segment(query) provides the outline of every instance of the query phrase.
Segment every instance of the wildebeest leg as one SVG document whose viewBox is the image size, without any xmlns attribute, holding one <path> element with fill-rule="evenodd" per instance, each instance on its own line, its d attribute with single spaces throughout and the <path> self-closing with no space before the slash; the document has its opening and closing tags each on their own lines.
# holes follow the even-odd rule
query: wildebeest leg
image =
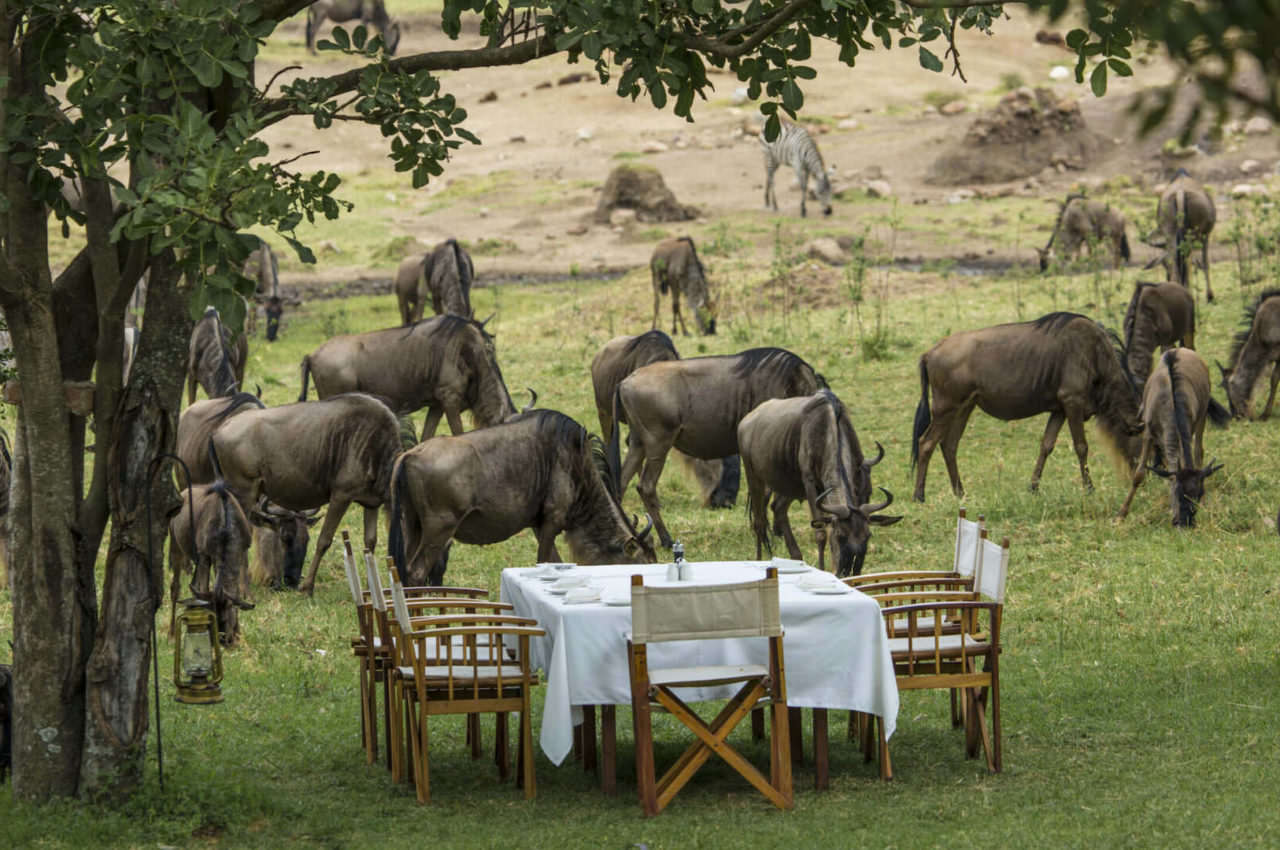
<svg viewBox="0 0 1280 850">
<path fill-rule="evenodd" d="M 1083 418 L 1077 414 L 1073 415 L 1068 414 L 1067 420 L 1081 472 L 1083 485 L 1088 492 L 1094 489 L 1088 470 L 1087 462 L 1088 450 L 1083 423 Z"/>
<path fill-rule="evenodd" d="M 620 472 L 620 485 L 619 496 L 624 495 L 632 479 L 640 468 L 646 457 L 645 449 L 634 429 L 628 434 L 627 447 L 627 454 L 623 462 Z"/>
<path fill-rule="evenodd" d="M 1029 488 L 1032 492 L 1037 491 L 1045 463 L 1055 445 L 1060 429 L 1066 418 L 1064 412 L 1056 411 L 1051 413 L 1042 437 L 1040 452 L 1035 465 Z M 1084 475 L 1087 481 L 1087 470 Z M 1075 433 L 1073 428 L 1073 439 Z"/>
<path fill-rule="evenodd" d="M 956 412 L 946 433 L 941 442 L 941 446 L 945 463 L 954 494 L 958 497 L 963 497 L 964 491 L 958 470 L 957 455 L 958 444 L 974 408 L 975 402 L 968 402 Z"/>
<path fill-rule="evenodd" d="M 455 437 L 464 433 L 464 429 L 460 413 L 458 407 L 449 404 L 445 409 L 445 413 L 451 432 Z"/>
<path fill-rule="evenodd" d="M 783 539 L 790 557 L 797 560 L 803 560 L 803 554 L 795 538 L 789 521 L 788 510 L 792 501 L 775 493 L 772 504 L 772 508 L 774 520 L 773 525 L 774 534 Z"/>
<path fill-rule="evenodd" d="M 1277 387 L 1280 382 L 1280 361 L 1273 363 L 1270 384 L 1270 389 L 1268 399 L 1260 418 L 1262 420 L 1266 420 L 1270 417 L 1277 393 Z"/>
<path fill-rule="evenodd" d="M 655 440 L 644 444 L 644 463 L 637 489 L 643 504 L 653 521 L 654 529 L 658 534 L 661 545 L 665 548 L 671 548 L 672 540 L 661 517 L 656 487 L 673 440 L 673 435 L 664 442 Z"/>
<path fill-rule="evenodd" d="M 752 470 L 744 463 L 745 470 L 748 482 L 748 515 L 756 542 L 756 559 L 760 561 L 767 547 L 771 553 L 772 549 L 769 539 L 769 532 L 766 508 L 770 494 L 763 481 L 756 478 L 752 475 Z"/>
<path fill-rule="evenodd" d="M 932 453 L 948 430 L 954 413 L 950 409 L 940 413 L 936 408 L 932 412 L 932 420 L 919 441 L 914 500 L 923 503 L 927 470 Z"/>
<path fill-rule="evenodd" d="M 561 563 L 561 558 L 555 543 L 555 539 L 560 530 L 549 523 L 545 523 L 537 529 L 536 534 L 538 545 L 537 562 L 542 563 Z"/>
<path fill-rule="evenodd" d="M 434 405 L 428 408 L 428 413 L 422 431 L 422 440 L 424 442 L 434 436 L 444 412 L 442 408 Z"/>
<path fill-rule="evenodd" d="M 187 374 L 187 388 L 188 406 L 194 403 L 196 399 L 196 383 L 197 385 L 196 370 L 189 362 Z"/>
<path fill-rule="evenodd" d="M 656 330 L 660 315 L 660 307 L 661 299 L 660 286 L 659 282 L 655 278 L 654 285 L 654 307 L 653 320 L 651 328 Z"/>
<path fill-rule="evenodd" d="M 673 318 L 672 335 L 674 336 L 677 332 L 678 325 L 684 335 L 688 335 L 687 327 L 680 313 L 680 290 L 678 285 L 672 285 L 671 290 Z"/>
<path fill-rule="evenodd" d="M 299 591 L 309 596 L 313 595 L 314 584 L 318 570 L 318 566 L 323 556 L 331 544 L 337 526 L 341 520 L 350 504 L 350 500 L 336 499 L 331 499 L 319 536 L 307 578 L 299 587 Z"/>
<path fill-rule="evenodd" d="M 187 559 L 174 536 L 170 533 L 169 567 L 172 575 L 170 592 L 171 604 L 171 614 L 169 630 L 169 635 L 171 639 L 176 635 L 176 604 L 178 596 L 181 577 L 188 563 Z"/>
<path fill-rule="evenodd" d="M 375 507 L 362 506 L 364 510 L 364 545 L 367 551 L 376 552 L 377 534 L 377 522 L 379 509 Z"/>
<path fill-rule="evenodd" d="M 1133 475 L 1130 489 L 1117 515 L 1117 519 L 1122 519 L 1126 517 L 1137 490 L 1145 478 L 1148 460 L 1151 453 L 1152 443 L 1149 431 L 1145 431 L 1143 437 L 1141 454 L 1136 468 Z"/>
</svg>

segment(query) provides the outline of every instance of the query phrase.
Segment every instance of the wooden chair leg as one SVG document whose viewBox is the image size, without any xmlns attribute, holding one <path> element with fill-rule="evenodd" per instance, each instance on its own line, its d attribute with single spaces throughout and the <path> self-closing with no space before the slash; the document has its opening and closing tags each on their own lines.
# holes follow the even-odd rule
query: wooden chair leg
<svg viewBox="0 0 1280 850">
<path fill-rule="evenodd" d="M 953 688 L 949 690 L 950 697 L 951 719 L 953 728 L 957 728 L 961 727 L 963 723 L 962 712 L 962 704 L 958 697 L 957 690 Z"/>
<path fill-rule="evenodd" d="M 600 773 L 601 787 L 604 794 L 610 796 L 616 796 L 616 707 L 612 705 L 601 705 L 601 735 L 602 765 Z"/>
<path fill-rule="evenodd" d="M 525 692 L 523 709 L 520 713 L 521 737 L 519 749 L 521 753 L 521 775 L 525 800 L 532 800 L 536 795 L 535 757 L 533 751 L 533 744 L 529 695 Z"/>
<path fill-rule="evenodd" d="M 499 712 L 496 717 L 495 730 L 495 762 L 498 769 L 500 781 L 504 782 L 509 778 L 510 770 L 508 739 L 508 718 L 506 712 Z"/>
<path fill-rule="evenodd" d="M 477 713 L 467 715 L 467 726 L 468 738 L 471 748 L 471 756 L 473 760 L 479 760 L 482 756 L 482 740 L 480 720 L 480 715 Z"/>
<path fill-rule="evenodd" d="M 994 772 L 1002 772 L 1002 740 L 999 695 L 999 686 L 998 667 L 992 666 L 992 682 L 990 690 L 991 698 L 991 720 L 994 756 Z M 1272 367 L 1280 371 L 1280 365 Z"/>
<path fill-rule="evenodd" d="M 759 741 L 763 739 L 765 730 L 765 720 L 764 711 L 761 707 L 752 711 L 751 719 L 752 727 L 752 741 Z"/>
<path fill-rule="evenodd" d="M 815 770 L 815 790 L 826 790 L 829 786 L 828 737 L 828 719 L 827 710 L 822 708 L 816 708 L 812 710 L 813 718 L 813 747 Z"/>
<path fill-rule="evenodd" d="M 804 760 L 802 710 L 798 708 L 788 708 L 789 715 L 788 720 L 790 739 L 791 761 L 796 765 L 803 765 Z"/>
<path fill-rule="evenodd" d="M 871 715 L 875 722 L 878 730 L 878 741 L 880 757 L 880 776 L 883 781 L 891 781 L 893 778 L 892 764 L 886 737 L 883 718 L 878 717 Z"/>
<path fill-rule="evenodd" d="M 583 756 L 583 726 L 580 724 L 573 727 L 573 737 L 572 754 L 575 761 L 580 761 Z"/>
<path fill-rule="evenodd" d="M 647 816 L 655 816 L 658 812 L 655 771 L 650 711 L 647 701 L 640 701 L 633 709 L 634 735 L 638 793 L 643 812 Z"/>
<path fill-rule="evenodd" d="M 582 735 L 583 757 L 583 768 L 585 772 L 595 772 L 597 768 L 596 727 L 596 713 L 594 705 L 587 705 L 582 707 L 583 713 Z"/>
<path fill-rule="evenodd" d="M 772 784 L 787 801 L 790 809 L 794 799 L 792 772 L 792 755 L 789 751 L 792 739 L 790 724 L 791 709 L 773 704 L 769 710 L 773 721 L 771 732 L 771 754 Z"/>
<path fill-rule="evenodd" d="M 861 713 L 859 720 L 859 728 L 860 740 L 863 751 L 864 763 L 873 761 L 876 757 L 876 741 L 874 733 L 876 728 L 876 715 Z"/>
</svg>

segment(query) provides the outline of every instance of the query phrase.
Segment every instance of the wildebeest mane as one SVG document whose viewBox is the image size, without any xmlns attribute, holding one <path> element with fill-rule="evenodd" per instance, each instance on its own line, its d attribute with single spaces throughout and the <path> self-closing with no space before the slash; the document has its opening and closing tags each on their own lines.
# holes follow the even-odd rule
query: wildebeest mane
<svg viewBox="0 0 1280 850">
<path fill-rule="evenodd" d="M 1130 348 L 1138 314 L 1139 305 L 1143 290 L 1158 287 L 1157 283 L 1151 282 L 1137 281 L 1122 324 L 1123 334 L 1123 346 L 1126 353 Z M 1143 310 L 1144 315 L 1150 315 L 1150 307 Z"/>
<path fill-rule="evenodd" d="M 344 417 L 344 422 L 360 427 L 328 428 L 322 430 L 324 441 L 318 448 L 318 457 L 335 458 L 351 457 L 354 453 L 357 461 L 364 469 L 377 469 L 373 490 L 382 495 L 384 501 L 390 501 L 392 467 L 395 459 L 402 449 L 399 439 L 399 422 L 392 410 L 383 399 L 369 393 L 351 392 L 328 397 L 323 402 L 352 406 L 352 411 Z M 370 401 L 377 403 L 377 415 L 384 414 L 393 426 L 390 430 L 377 427 L 368 417 Z M 385 435 L 388 441 L 381 441 Z"/>
<path fill-rule="evenodd" d="M 835 425 L 836 447 L 835 463 L 838 482 L 847 506 L 852 509 L 858 507 L 860 500 L 855 486 L 850 476 L 850 471 L 845 462 L 845 447 L 847 446 L 854 464 L 860 467 L 862 459 L 859 445 L 845 406 L 829 389 L 822 389 L 815 396 L 802 410 L 806 416 L 823 407 L 828 407 L 831 412 L 831 422 Z"/>
<path fill-rule="evenodd" d="M 1056 311 L 1040 317 L 1033 321 L 1033 327 L 1037 330 L 1049 334 L 1057 333 L 1067 326 L 1074 320 L 1078 318 L 1087 318 L 1080 314 L 1063 311 Z"/>
<path fill-rule="evenodd" d="M 772 347 L 760 347 L 728 356 L 737 358 L 731 370 L 734 377 L 744 379 L 751 376 L 762 375 L 772 384 L 785 386 L 789 395 L 811 394 L 817 387 L 817 375 L 812 366 L 795 354 L 784 349 Z"/>
<path fill-rule="evenodd" d="M 1182 468 L 1189 469 L 1194 465 L 1191 452 L 1192 438 L 1188 413 L 1182 394 L 1183 379 L 1177 368 L 1177 357 L 1175 349 L 1163 354 L 1161 359 L 1169 374 L 1171 399 L 1174 423 L 1182 453 Z"/>
<path fill-rule="evenodd" d="M 456 238 L 451 238 L 446 241 L 452 249 L 461 297 L 467 314 L 471 315 L 471 306 L 469 294 L 472 282 L 468 265 L 464 260 L 464 254 L 461 247 Z"/>
<path fill-rule="evenodd" d="M 1271 288 L 1263 291 L 1252 304 L 1245 307 L 1240 328 L 1234 336 L 1229 353 L 1228 368 L 1233 370 L 1236 366 L 1240 355 L 1251 334 L 1256 315 L 1263 302 L 1270 298 L 1280 296 L 1280 288 Z"/>
<path fill-rule="evenodd" d="M 679 359 L 679 355 L 669 335 L 657 328 L 631 338 L 625 346 L 624 353 L 627 357 L 638 354 L 641 349 L 654 349 L 675 355 L 674 359 Z"/>
<path fill-rule="evenodd" d="M 512 424 L 532 419 L 535 423 L 535 432 L 539 441 L 562 447 L 571 459 L 572 474 L 577 485 L 574 502 L 566 514 L 566 528 L 574 528 L 589 523 L 601 513 L 593 508 L 601 496 L 608 498 L 621 513 L 621 504 L 604 444 L 599 438 L 589 435 L 585 427 L 567 415 L 555 410 L 541 409 L 518 414 L 506 421 Z M 528 475 L 533 481 L 533 489 L 538 490 L 546 487 L 552 476 L 556 454 L 541 452 L 533 459 Z"/>
<path fill-rule="evenodd" d="M 211 419 L 211 423 L 219 423 L 231 416 L 235 411 L 244 406 L 250 404 L 259 409 L 265 409 L 263 402 L 256 396 L 250 393 L 241 391 L 234 394 L 228 398 L 227 402 Z"/>
<path fill-rule="evenodd" d="M 705 280 L 705 270 L 697 254 L 695 245 L 691 237 L 687 236 L 682 236 L 678 239 L 687 243 L 689 247 L 694 263 L 698 271 L 699 277 Z"/>
</svg>

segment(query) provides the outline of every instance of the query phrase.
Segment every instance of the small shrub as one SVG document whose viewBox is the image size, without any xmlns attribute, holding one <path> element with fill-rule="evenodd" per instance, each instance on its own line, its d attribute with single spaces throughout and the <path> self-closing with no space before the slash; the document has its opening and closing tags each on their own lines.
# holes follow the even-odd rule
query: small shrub
<svg viewBox="0 0 1280 850">
<path fill-rule="evenodd" d="M 1000 83 L 997 91 L 1005 92 L 1012 91 L 1025 87 L 1027 84 L 1023 77 L 1018 72 L 1006 72 L 1000 76 Z"/>
</svg>

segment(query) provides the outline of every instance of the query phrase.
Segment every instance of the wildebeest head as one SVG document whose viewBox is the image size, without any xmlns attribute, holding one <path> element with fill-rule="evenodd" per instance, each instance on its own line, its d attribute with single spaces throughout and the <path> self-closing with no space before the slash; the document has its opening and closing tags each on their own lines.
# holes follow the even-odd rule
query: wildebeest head
<svg viewBox="0 0 1280 850">
<path fill-rule="evenodd" d="M 852 507 L 829 500 L 830 490 L 824 492 L 817 500 L 819 507 L 829 518 L 817 521 L 828 527 L 837 576 L 860 575 L 867 550 L 871 525 L 890 525 L 901 520 L 903 516 L 881 516 L 876 513 L 889 506 L 893 500 L 892 494 L 881 486 L 885 501 L 875 504 L 866 503 Z"/>
<path fill-rule="evenodd" d="M 1221 373 L 1221 384 L 1227 396 L 1229 409 L 1232 417 L 1240 419 L 1247 419 L 1252 417 L 1252 409 L 1250 391 L 1246 381 L 1235 380 L 1237 369 L 1224 367 L 1220 362 L 1214 361 Z"/>
<path fill-rule="evenodd" d="M 1152 467 L 1151 470 L 1163 478 L 1170 480 L 1171 486 L 1173 510 L 1172 524 L 1176 527 L 1193 527 L 1198 506 L 1204 495 L 1204 480 L 1223 467 L 1215 459 L 1202 469 L 1190 468 L 1183 468 L 1173 472 Z"/>
<path fill-rule="evenodd" d="M 383 39 L 386 47 L 386 51 L 389 56 L 394 56 L 401 38 L 401 29 L 398 21 L 390 24 L 383 32 Z"/>
<path fill-rule="evenodd" d="M 699 330 L 704 335 L 715 335 L 716 331 L 717 313 L 717 305 L 712 301 L 709 300 L 702 304 L 695 306 L 694 311 Z"/>
<path fill-rule="evenodd" d="M 309 543 L 309 527 L 318 521 L 317 511 L 290 511 L 263 502 L 251 512 L 251 520 L 277 538 L 274 542 L 260 536 L 257 556 L 256 575 L 275 589 L 296 589 L 299 585 Z"/>
</svg>

